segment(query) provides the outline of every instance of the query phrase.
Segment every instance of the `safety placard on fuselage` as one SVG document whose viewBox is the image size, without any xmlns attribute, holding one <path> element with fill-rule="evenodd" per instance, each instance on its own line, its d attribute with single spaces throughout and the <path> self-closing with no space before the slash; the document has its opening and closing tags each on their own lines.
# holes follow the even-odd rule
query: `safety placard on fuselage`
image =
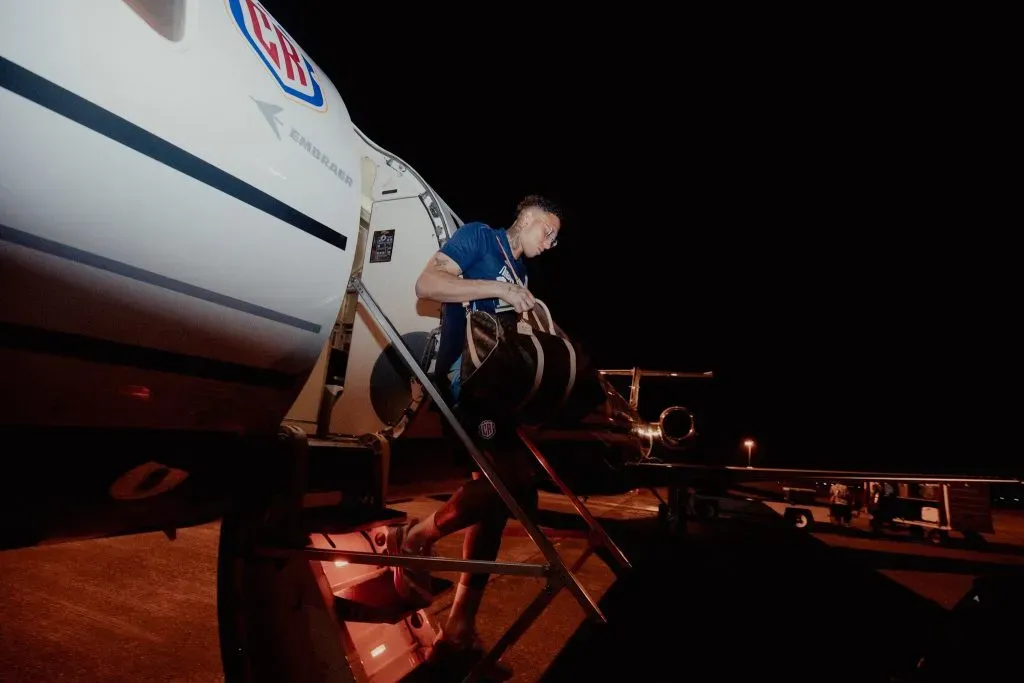
<svg viewBox="0 0 1024 683">
<path fill-rule="evenodd" d="M 372 238 L 370 258 L 369 263 L 391 262 L 394 243 L 394 237 L 395 229 L 374 231 Z"/>
</svg>

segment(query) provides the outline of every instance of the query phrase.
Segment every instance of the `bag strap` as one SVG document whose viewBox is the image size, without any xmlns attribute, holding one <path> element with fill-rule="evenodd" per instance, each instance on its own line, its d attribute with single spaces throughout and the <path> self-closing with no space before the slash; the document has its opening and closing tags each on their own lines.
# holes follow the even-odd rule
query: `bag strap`
<svg viewBox="0 0 1024 683">
<path fill-rule="evenodd" d="M 499 236 L 495 235 L 496 240 L 503 254 L 505 262 L 509 269 L 512 276 L 515 280 L 517 285 L 524 287 L 526 286 L 520 280 L 516 271 L 511 262 L 507 253 L 504 248 Z"/>
<path fill-rule="evenodd" d="M 512 276 L 515 280 L 517 285 L 525 288 L 525 286 L 519 278 L 517 273 L 498 235 L 494 236 L 502 252 L 506 264 Z M 543 325 L 538 314 L 533 311 L 533 315 L 538 327 L 543 327 Z M 527 324 L 529 312 L 524 312 L 522 315 L 522 320 Z"/>
<path fill-rule="evenodd" d="M 525 286 L 519 278 L 515 269 L 511 263 L 507 253 L 504 248 L 499 236 L 495 235 L 496 240 L 502 252 L 505 262 L 509 269 L 512 276 L 515 280 L 516 284 L 525 287 Z M 476 301 L 471 302 L 463 302 L 462 304 L 468 315 L 471 311 L 476 311 Z"/>
<path fill-rule="evenodd" d="M 512 263 L 498 235 L 494 236 L 502 252 L 505 263 L 509 270 L 517 285 L 525 288 L 525 286 L 519 277 L 517 272 Z M 471 312 L 476 310 L 476 301 L 464 302 L 462 304 L 468 317 Z M 528 314 L 524 313 L 522 318 L 525 320 Z"/>
</svg>

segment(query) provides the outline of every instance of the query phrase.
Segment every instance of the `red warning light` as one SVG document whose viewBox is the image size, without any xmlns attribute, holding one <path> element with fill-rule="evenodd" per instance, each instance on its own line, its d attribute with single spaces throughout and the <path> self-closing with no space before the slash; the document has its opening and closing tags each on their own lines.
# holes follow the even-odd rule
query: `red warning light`
<svg viewBox="0 0 1024 683">
<path fill-rule="evenodd" d="M 131 398 L 142 400 L 149 400 L 151 397 L 151 393 L 148 387 L 140 385 L 126 385 L 121 387 L 120 393 Z"/>
</svg>

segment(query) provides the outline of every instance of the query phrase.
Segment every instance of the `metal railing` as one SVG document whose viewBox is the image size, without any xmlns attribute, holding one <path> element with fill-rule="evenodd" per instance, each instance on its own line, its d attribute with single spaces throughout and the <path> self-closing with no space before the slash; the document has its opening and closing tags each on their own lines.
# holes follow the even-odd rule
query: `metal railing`
<svg viewBox="0 0 1024 683">
<path fill-rule="evenodd" d="M 504 651 L 518 640 L 562 588 L 568 589 L 589 618 L 599 623 L 607 623 L 606 617 L 574 573 L 598 547 L 604 546 L 621 570 L 629 569 L 630 565 L 625 556 L 579 499 L 557 475 L 547 460 L 521 429 L 519 435 L 557 486 L 568 498 L 590 528 L 588 549 L 569 569 L 550 540 L 520 505 L 498 474 L 489 456 L 476 446 L 423 368 L 402 340 L 398 331 L 359 278 L 353 276 L 349 286 L 358 293 L 368 311 L 406 365 L 433 400 L 465 446 L 484 475 L 545 558 L 546 564 L 469 560 L 431 556 L 391 555 L 328 549 L 280 549 L 270 552 L 282 556 L 300 556 L 319 561 L 346 560 L 352 563 L 420 568 L 429 570 L 469 572 L 545 577 L 547 581 L 542 590 L 470 673 L 465 681 L 474 681 L 500 658 Z"/>
</svg>

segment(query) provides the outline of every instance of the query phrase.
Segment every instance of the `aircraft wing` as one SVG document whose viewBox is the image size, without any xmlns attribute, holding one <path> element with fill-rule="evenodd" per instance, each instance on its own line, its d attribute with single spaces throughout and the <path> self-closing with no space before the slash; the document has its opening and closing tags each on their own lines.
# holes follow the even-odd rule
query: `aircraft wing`
<svg viewBox="0 0 1024 683">
<path fill-rule="evenodd" d="M 628 465 L 628 470 L 639 481 L 649 486 L 668 485 L 699 479 L 715 478 L 732 482 L 800 479 L 838 481 L 898 481 L 940 483 L 964 483 L 1019 484 L 1024 483 L 1020 478 L 993 477 L 970 475 L 953 475 L 934 473 L 902 473 L 892 472 L 749 467 L 738 466 L 713 466 L 685 463 L 640 462 Z"/>
</svg>

